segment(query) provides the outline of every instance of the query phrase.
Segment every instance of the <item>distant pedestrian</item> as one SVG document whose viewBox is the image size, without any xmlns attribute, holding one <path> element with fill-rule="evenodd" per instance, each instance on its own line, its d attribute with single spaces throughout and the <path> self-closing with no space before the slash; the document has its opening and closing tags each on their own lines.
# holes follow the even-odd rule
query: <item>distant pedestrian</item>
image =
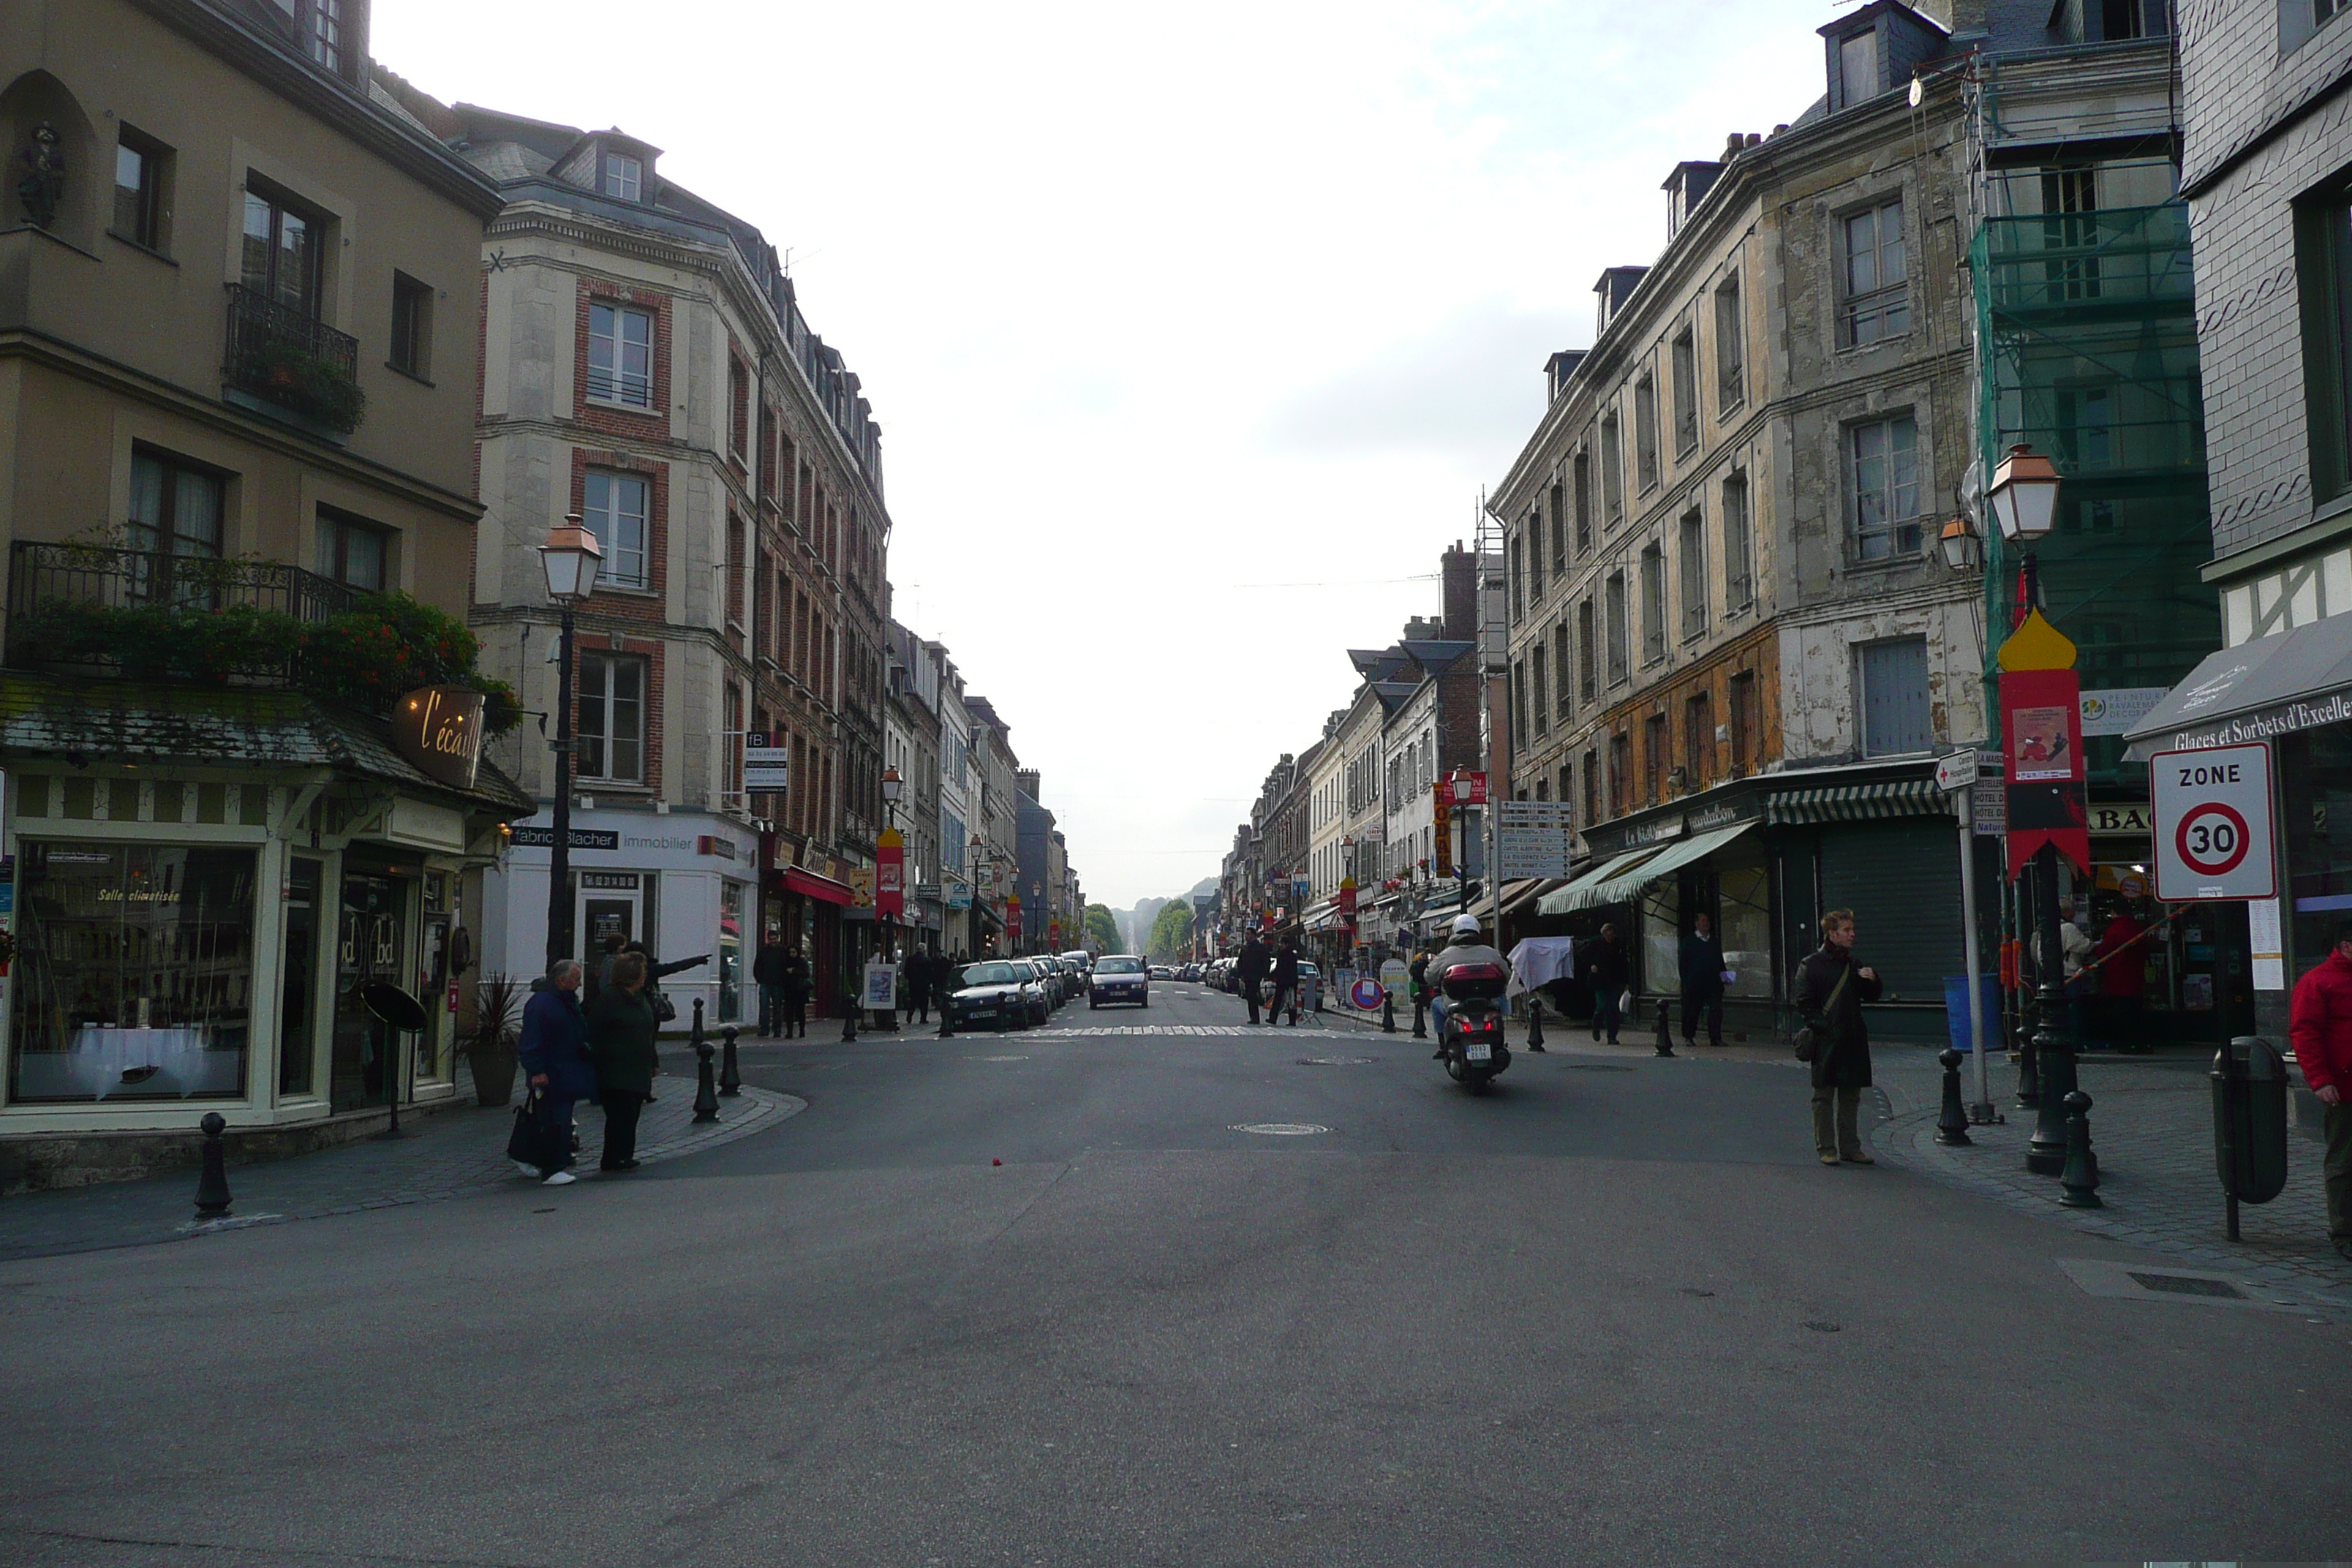
<svg viewBox="0 0 2352 1568">
<path fill-rule="evenodd" d="M 944 1025 L 950 1012 L 953 993 L 962 985 L 961 975 L 967 964 L 966 955 L 960 952 L 951 959 L 943 958 L 934 965 L 931 979 L 935 1004 L 941 1012 Z"/>
<path fill-rule="evenodd" d="M 1725 961 L 1720 942 L 1713 933 L 1710 915 L 1703 912 L 1694 915 L 1691 930 L 1682 937 L 1678 955 L 1682 1000 L 1684 1041 L 1686 1047 L 1695 1047 L 1699 1015 L 1706 1012 L 1710 1047 L 1723 1047 L 1722 1034 Z"/>
<path fill-rule="evenodd" d="M 643 1107 L 651 1099 L 652 1080 L 656 1067 L 658 1022 L 645 993 L 647 967 L 641 954 L 625 952 L 614 961 L 607 985 L 583 1014 L 587 1045 L 605 1119 L 605 1136 L 599 1167 L 607 1173 L 637 1169 L 635 1148 L 637 1125 Z"/>
<path fill-rule="evenodd" d="M 551 968 L 546 986 L 532 995 L 524 1008 L 518 1047 L 519 1059 L 531 1089 L 538 1090 L 541 1154 L 535 1172 L 546 1185 L 566 1185 L 574 1180 L 566 1167 L 572 1163 L 571 1132 L 573 1107 L 578 1100 L 594 1098 L 597 1089 L 577 994 L 583 980 L 583 965 L 567 958 Z"/>
<path fill-rule="evenodd" d="M 1297 1026 L 1300 1009 L 1299 983 L 1299 957 L 1295 938 L 1285 936 L 1272 964 L 1273 987 L 1266 1015 L 1270 1021 L 1280 1024 L 1286 998 L 1290 1026 Z"/>
<path fill-rule="evenodd" d="M 1578 952 L 1579 967 L 1595 996 L 1591 1037 L 1599 1042 L 1605 1032 L 1609 1044 L 1618 1044 L 1622 1020 L 1622 996 L 1631 980 L 1631 961 L 1613 923 L 1604 923 L 1597 935 Z"/>
<path fill-rule="evenodd" d="M 1260 1024 L 1261 985 L 1271 965 L 1272 955 L 1259 933 L 1253 931 L 1245 939 L 1234 970 L 1239 990 L 1247 1001 L 1249 1024 Z"/>
<path fill-rule="evenodd" d="M 623 950 L 625 939 L 615 933 L 603 939 L 584 972 L 581 998 L 583 1005 L 593 1001 L 607 982 L 614 961 Z"/>
<path fill-rule="evenodd" d="M 813 973 L 808 960 L 797 947 L 788 951 L 782 965 L 781 987 L 783 996 L 784 1016 L 784 1038 L 806 1037 L 807 1010 L 813 982 Z"/>
<path fill-rule="evenodd" d="M 1815 1047 L 1810 1063 L 1816 1153 L 1823 1165 L 1875 1163 L 1862 1148 L 1858 1125 L 1860 1092 L 1872 1084 L 1872 1062 L 1862 1007 L 1879 999 L 1884 987 L 1873 968 L 1854 964 L 1852 952 L 1859 932 L 1852 910 L 1840 909 L 1822 917 L 1822 946 L 1801 962 L 1791 986 L 1791 1002 L 1805 1026 L 1811 1030 Z"/>
<path fill-rule="evenodd" d="M 2098 994 L 2097 1026 L 2113 1049 L 2128 1053 L 2146 1053 L 2152 1049 L 2146 1034 L 2144 1016 L 2147 945 L 2142 939 L 2146 931 L 2131 905 L 2141 885 L 2128 878 L 2094 952 Z"/>
<path fill-rule="evenodd" d="M 908 953 L 903 966 L 902 982 L 908 1006 L 919 1012 L 918 1022 L 928 1023 L 931 1001 L 931 959 L 919 948 L 912 948 Z"/>
<path fill-rule="evenodd" d="M 1424 1020 L 1431 998 L 1426 974 L 1433 955 L 1426 950 L 1415 952 L 1408 966 L 1408 990 L 1412 1007 L 1412 1031 L 1415 1037 L 1422 1037 L 1424 1031 Z"/>
<path fill-rule="evenodd" d="M 783 971 L 788 952 L 778 939 L 772 937 L 762 942 L 755 955 L 752 966 L 752 978 L 758 986 L 760 1001 L 758 1033 L 761 1037 L 772 1037 L 782 1030 L 784 1013 Z"/>
<path fill-rule="evenodd" d="M 2352 1262 L 2352 1103 L 2346 1095 L 2352 1087 L 2352 920 L 2336 925 L 2331 953 L 2298 981 L 2291 998 L 2290 1039 L 2308 1087 L 2324 1106 L 2324 1189 L 2330 1238 L 2338 1255 Z"/>
</svg>

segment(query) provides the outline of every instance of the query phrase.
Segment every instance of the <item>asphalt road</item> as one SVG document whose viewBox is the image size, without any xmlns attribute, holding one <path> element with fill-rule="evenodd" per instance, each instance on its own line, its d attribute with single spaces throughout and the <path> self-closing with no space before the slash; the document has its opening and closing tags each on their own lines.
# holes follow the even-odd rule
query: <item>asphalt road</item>
<svg viewBox="0 0 2352 1568">
<path fill-rule="evenodd" d="M 1405 1036 L 1072 1032 L 1238 1023 L 1236 1003 L 1175 985 L 1145 1016 L 1065 1009 L 1050 1031 L 940 1040 L 924 1034 L 753 1047 L 746 1078 L 812 1102 L 778 1130 L 623 1180 L 514 1191 L 140 1248 L 0 1264 L 7 1424 L 0 1456 L 0 1561 L 29 1567 L 151 1564 L 1260 1564 L 1843 1563 L 2352 1557 L 2352 1524 L 2335 1487 L 2351 1327 L 2290 1313 L 2089 1296 L 2054 1261 L 2134 1255 L 1887 1167 L 1822 1169 L 1811 1158 L 1802 1074 L 1778 1063 L 1686 1060 L 1521 1054 L 1496 1095 L 1466 1097 Z M 1324 1128 L 1288 1137 L 1233 1130 L 1266 1122 Z"/>
</svg>

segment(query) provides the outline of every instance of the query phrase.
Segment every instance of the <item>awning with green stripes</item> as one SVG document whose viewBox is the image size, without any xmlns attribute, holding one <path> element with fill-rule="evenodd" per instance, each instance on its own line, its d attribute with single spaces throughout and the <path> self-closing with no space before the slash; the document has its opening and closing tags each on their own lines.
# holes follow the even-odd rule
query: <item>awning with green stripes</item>
<svg viewBox="0 0 2352 1568">
<path fill-rule="evenodd" d="M 1766 803 L 1766 821 L 1778 825 L 1870 820 L 1923 815 L 1944 815 L 1951 812 L 1950 801 L 1931 778 L 1823 786 L 1782 792 L 1769 796 Z"/>
</svg>

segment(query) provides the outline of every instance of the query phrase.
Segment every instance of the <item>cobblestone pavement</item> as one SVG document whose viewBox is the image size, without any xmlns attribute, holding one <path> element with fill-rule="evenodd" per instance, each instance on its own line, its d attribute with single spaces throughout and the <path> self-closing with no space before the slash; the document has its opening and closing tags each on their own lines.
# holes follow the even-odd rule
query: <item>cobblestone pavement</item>
<svg viewBox="0 0 2352 1568">
<path fill-rule="evenodd" d="M 2222 1270 L 2273 1300 L 2352 1316 L 2352 1268 L 2334 1252 L 2326 1235 L 2319 1144 L 2289 1131 L 2287 1185 L 2273 1203 L 2241 1206 L 2241 1244 L 2226 1240 L 2223 1201 L 2214 1172 L 2210 1086 L 2205 1055 L 2082 1062 L 2079 1086 L 2094 1099 L 2089 1119 L 2105 1207 L 2091 1211 L 2062 1208 L 2058 1181 L 2029 1173 L 2023 1163 L 2036 1113 L 2013 1109 L 2015 1070 L 1995 1058 L 1995 1103 L 2008 1121 L 1969 1131 L 1973 1144 L 1951 1149 L 1933 1142 L 1940 1100 L 1940 1068 L 1927 1051 L 1880 1052 L 1875 1076 L 1887 1103 L 1874 1144 L 1887 1159 L 2025 1213 L 2109 1239 L 2168 1254 L 2200 1267 Z"/>
<path fill-rule="evenodd" d="M 394 1142 L 360 1142 L 295 1158 L 229 1168 L 233 1203 L 226 1219 L 201 1226 L 193 1219 L 197 1171 L 186 1167 L 142 1180 L 0 1198 L 0 1259 L 156 1243 L 259 1224 L 273 1224 L 421 1203 L 527 1183 L 504 1153 L 512 1111 L 468 1109 L 447 1111 L 411 1122 L 415 1135 Z M 806 1106 L 794 1096 L 745 1087 L 739 1096 L 722 1099 L 717 1123 L 693 1123 L 691 1082 L 667 1077 L 640 1117 L 638 1159 L 643 1165 L 675 1159 L 773 1127 Z M 602 1110 L 583 1103 L 575 1117 L 583 1145 L 575 1172 L 584 1180 L 608 1179 L 594 1169 L 604 1139 Z"/>
</svg>

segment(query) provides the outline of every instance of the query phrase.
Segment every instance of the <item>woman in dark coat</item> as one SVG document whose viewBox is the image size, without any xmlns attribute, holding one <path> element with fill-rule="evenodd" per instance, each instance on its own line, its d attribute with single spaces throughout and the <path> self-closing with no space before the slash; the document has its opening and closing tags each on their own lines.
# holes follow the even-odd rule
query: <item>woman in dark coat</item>
<svg viewBox="0 0 2352 1568">
<path fill-rule="evenodd" d="M 614 963 L 611 980 L 584 1015 L 588 1043 L 605 1116 L 605 1136 L 599 1168 L 606 1173 L 634 1170 L 639 1163 L 635 1155 L 637 1125 L 643 1106 L 651 1099 L 652 1079 L 656 1070 L 658 1023 L 645 991 L 647 967 L 642 954 L 624 952 Z"/>
<path fill-rule="evenodd" d="M 1862 1148 L 1858 1127 L 1859 1092 L 1872 1084 L 1872 1066 L 1863 1005 L 1879 1001 L 1884 988 L 1874 969 L 1853 964 L 1852 951 L 1858 932 L 1851 910 L 1835 910 L 1822 916 L 1823 946 L 1800 962 L 1792 985 L 1791 1001 L 1804 1024 L 1812 1029 L 1818 1045 L 1811 1066 L 1813 1118 L 1818 1159 L 1825 1165 L 1875 1163 Z"/>
</svg>

